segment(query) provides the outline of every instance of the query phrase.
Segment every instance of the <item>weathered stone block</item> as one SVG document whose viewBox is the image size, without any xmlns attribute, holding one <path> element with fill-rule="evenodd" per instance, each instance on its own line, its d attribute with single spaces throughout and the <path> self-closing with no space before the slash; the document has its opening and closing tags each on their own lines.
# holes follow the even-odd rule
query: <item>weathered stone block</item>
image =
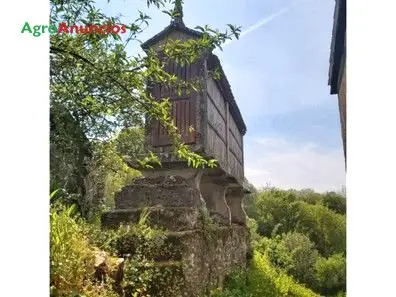
<svg viewBox="0 0 396 297">
<path fill-rule="evenodd" d="M 146 207 L 194 207 L 198 207 L 201 203 L 200 194 L 198 190 L 191 187 L 184 178 L 177 176 L 172 176 L 168 177 L 155 177 L 138 179 L 132 184 L 122 189 L 115 198 L 115 205 L 116 209 L 130 209 Z"/>
<path fill-rule="evenodd" d="M 184 262 L 183 271 L 185 279 L 184 288 L 187 296 L 208 296 L 210 291 L 222 285 L 225 277 L 229 273 L 234 269 L 244 269 L 246 266 L 246 261 L 249 249 L 249 232 L 247 228 L 234 225 L 226 227 L 214 227 L 207 230 L 198 230 L 191 232 L 184 232 L 178 235 L 178 242 Z"/>
<path fill-rule="evenodd" d="M 170 207 L 168 208 L 152 208 L 148 209 L 147 224 L 152 227 L 163 228 L 173 231 L 184 231 L 198 228 L 200 225 L 200 212 L 198 208 L 182 207 Z M 102 217 L 102 225 L 109 227 L 118 227 L 120 224 L 137 223 L 145 210 L 144 207 L 139 209 L 124 209 L 111 211 L 103 214 Z"/>
</svg>

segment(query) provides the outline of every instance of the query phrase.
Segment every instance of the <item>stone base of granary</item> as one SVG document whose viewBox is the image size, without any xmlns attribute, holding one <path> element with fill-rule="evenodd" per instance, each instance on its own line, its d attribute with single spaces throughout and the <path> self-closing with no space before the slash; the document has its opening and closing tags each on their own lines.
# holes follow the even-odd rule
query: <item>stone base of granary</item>
<svg viewBox="0 0 396 297">
<path fill-rule="evenodd" d="M 246 268 L 247 257 L 249 249 L 249 233 L 246 227 L 234 225 L 226 227 L 214 227 L 210 230 L 201 230 L 182 232 L 177 232 L 170 235 L 170 239 L 174 241 L 181 249 L 181 253 L 183 264 L 183 273 L 185 281 L 184 286 L 184 296 L 209 296 L 210 291 L 218 287 L 222 286 L 225 276 L 235 269 L 240 270 Z"/>
<path fill-rule="evenodd" d="M 138 222 L 143 211 L 147 211 L 147 224 L 167 230 L 166 248 L 154 257 L 156 267 L 167 272 L 168 277 L 165 282 L 153 279 L 153 288 L 152 296 L 187 296 L 196 297 L 209 296 L 210 291 L 222 285 L 227 274 L 236 269 L 245 269 L 250 250 L 249 231 L 245 224 L 244 213 L 238 212 L 233 217 L 232 212 L 226 223 L 213 220 L 199 189 L 200 182 L 195 176 L 193 182 L 184 177 L 176 176 L 155 177 L 143 178 L 124 188 L 117 196 L 115 200 L 116 209 L 102 215 L 102 224 L 107 227 L 115 227 L 119 225 Z M 232 197 L 233 205 L 228 209 L 240 209 L 235 201 L 240 201 L 234 192 Z M 226 203 L 225 191 L 221 191 L 222 203 Z M 209 191 L 206 186 L 205 191 Z"/>
</svg>

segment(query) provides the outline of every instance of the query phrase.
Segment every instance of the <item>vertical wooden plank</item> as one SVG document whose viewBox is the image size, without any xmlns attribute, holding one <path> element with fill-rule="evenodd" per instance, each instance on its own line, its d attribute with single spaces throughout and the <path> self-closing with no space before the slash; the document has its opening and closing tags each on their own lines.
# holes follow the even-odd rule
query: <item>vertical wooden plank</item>
<svg viewBox="0 0 396 297">
<path fill-rule="evenodd" d="M 172 114 L 171 114 L 173 121 L 173 122 L 177 127 L 177 111 L 176 107 L 177 109 L 176 102 L 174 101 L 172 101 Z"/>
<path fill-rule="evenodd" d="M 197 63 L 194 63 L 191 67 L 191 74 L 192 78 L 196 78 L 197 76 Z"/>
<path fill-rule="evenodd" d="M 160 140 L 160 128 L 161 128 L 158 120 L 154 120 L 153 123 L 153 145 L 158 145 Z"/>
<path fill-rule="evenodd" d="M 178 129 L 180 134 L 183 135 L 182 132 L 183 123 L 182 120 L 182 110 L 183 100 L 179 100 L 177 101 L 178 107 L 178 115 L 177 113 L 178 121 Z"/>
<path fill-rule="evenodd" d="M 189 128 L 191 124 L 191 117 L 190 108 L 191 102 L 189 99 L 186 103 L 186 126 L 187 130 L 186 132 L 187 138 L 190 143 L 191 139 L 191 134 L 189 130 Z"/>
<path fill-rule="evenodd" d="M 189 143 L 195 142 L 195 132 L 190 133 L 189 128 L 191 125 L 195 130 L 195 113 L 194 98 L 190 98 L 188 99 L 179 99 L 171 101 L 171 115 L 172 119 L 180 134 L 184 143 Z M 171 144 L 171 139 L 168 134 L 164 127 L 157 121 L 155 125 L 153 125 L 153 141 L 154 145 L 158 146 L 163 145 L 167 145 Z"/>
<path fill-rule="evenodd" d="M 178 101 L 176 102 L 177 108 L 176 114 L 177 122 L 178 131 L 181 135 L 181 129 L 182 125 L 181 118 L 181 103 L 182 103 L 181 101 Z"/>
<path fill-rule="evenodd" d="M 195 106 L 196 104 L 195 97 L 192 97 L 190 100 L 190 125 L 195 129 L 197 129 L 195 114 Z M 196 135 L 196 131 L 194 130 L 190 135 L 190 142 L 195 142 Z"/>
<path fill-rule="evenodd" d="M 225 118 L 226 122 L 225 121 L 226 127 L 226 133 L 225 137 L 226 143 L 226 168 L 229 173 L 230 169 L 230 163 L 229 159 L 230 149 L 229 142 L 230 144 L 229 136 L 230 138 L 230 125 L 229 127 L 230 117 L 229 104 L 227 100 L 226 102 L 226 114 Z"/>
<path fill-rule="evenodd" d="M 186 100 L 183 100 L 181 103 L 181 112 L 180 116 L 181 128 L 181 132 L 185 139 L 186 133 L 186 128 L 185 130 L 186 124 L 186 120 L 185 116 L 186 112 Z"/>
<path fill-rule="evenodd" d="M 153 145 L 157 145 L 156 144 L 158 140 L 158 138 L 156 130 L 157 126 L 155 121 L 152 121 L 151 124 L 151 136 L 153 144 Z"/>
</svg>

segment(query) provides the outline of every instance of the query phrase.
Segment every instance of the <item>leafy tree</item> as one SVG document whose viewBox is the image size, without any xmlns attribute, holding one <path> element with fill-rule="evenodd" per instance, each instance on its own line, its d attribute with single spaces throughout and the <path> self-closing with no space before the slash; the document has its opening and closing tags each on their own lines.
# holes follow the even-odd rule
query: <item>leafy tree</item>
<svg viewBox="0 0 396 297">
<path fill-rule="evenodd" d="M 287 233 L 282 236 L 282 242 L 283 244 L 291 255 L 292 261 L 292 266 L 287 270 L 296 280 L 309 286 L 310 287 L 314 287 L 315 283 L 315 271 L 314 266 L 318 257 L 318 252 L 315 248 L 315 246 L 306 235 L 296 232 L 291 233 Z"/>
<path fill-rule="evenodd" d="M 325 206 L 320 204 L 310 204 L 300 200 L 294 191 L 285 191 L 274 189 L 263 191 L 258 195 L 254 203 L 257 214 L 258 233 L 263 236 L 269 237 L 295 231 L 301 233 L 306 234 L 315 245 L 316 249 L 324 256 L 328 256 L 335 252 L 344 252 L 346 247 L 346 220 L 345 216 L 334 212 Z"/>
<path fill-rule="evenodd" d="M 321 254 L 325 256 L 328 256 L 334 253 L 342 253 L 346 251 L 346 220 L 345 216 L 336 213 L 321 205 L 310 205 L 303 202 L 299 202 L 296 206 L 296 215 L 298 219 L 295 229 L 297 231 L 305 234 L 309 236 L 310 240 L 314 242 L 316 247 Z"/>
<path fill-rule="evenodd" d="M 136 127 L 127 128 L 120 131 L 116 136 L 114 140 L 116 148 L 117 153 L 122 156 L 127 160 L 139 160 L 142 156 L 146 156 L 148 152 L 144 144 L 145 140 L 144 129 Z"/>
<path fill-rule="evenodd" d="M 86 191 L 85 178 L 88 173 L 87 164 L 92 155 L 92 148 L 89 141 L 81 129 L 78 123 L 65 108 L 59 106 L 50 109 L 50 117 L 51 121 L 50 126 L 50 189 L 51 192 L 57 189 L 62 189 L 67 193 L 72 193 L 75 195 L 70 195 L 62 196 L 67 198 L 64 202 L 71 204 L 76 204 L 79 212 L 85 214 L 85 209 L 81 197 L 86 196 Z"/>
<path fill-rule="evenodd" d="M 116 136 L 115 138 L 105 142 L 93 142 L 94 154 L 89 164 L 89 173 L 86 178 L 86 183 L 88 189 L 85 200 L 92 201 L 89 205 L 91 210 L 94 212 L 103 207 L 111 210 L 114 206 L 114 195 L 126 185 L 131 183 L 133 179 L 141 175 L 140 172 L 127 165 L 127 164 L 118 151 L 119 138 Z M 92 207 L 96 205 L 99 207 Z"/>
<path fill-rule="evenodd" d="M 346 198 L 341 195 L 334 192 L 329 192 L 325 194 L 324 195 L 322 200 L 323 205 L 336 212 L 345 215 L 346 213 Z"/>
<path fill-rule="evenodd" d="M 290 252 L 285 245 L 280 235 L 274 236 L 276 237 L 270 238 L 265 237 L 258 241 L 256 250 L 264 254 L 266 254 L 272 265 L 276 268 L 281 269 L 285 271 L 289 271 L 293 266 L 293 261 L 292 256 Z"/>
<path fill-rule="evenodd" d="M 314 190 L 310 189 L 303 189 L 295 192 L 298 198 L 299 199 L 309 204 L 316 204 L 321 203 L 322 197 L 323 196 L 319 193 L 316 193 Z"/>
<path fill-rule="evenodd" d="M 340 292 L 346 292 L 346 261 L 345 257 L 341 254 L 335 254 L 328 258 L 319 258 L 315 266 L 316 270 L 316 277 L 318 281 L 319 288 L 322 294 L 329 295 L 335 295 Z"/>
<path fill-rule="evenodd" d="M 258 243 L 256 250 L 265 253 L 273 266 L 286 272 L 295 278 L 298 282 L 303 283 L 312 288 L 316 286 L 315 277 L 315 266 L 318 256 L 318 252 L 315 248 L 314 243 L 312 243 L 306 235 L 295 232 L 286 233 L 281 236 L 277 236 L 273 238 L 262 238 Z"/>
<path fill-rule="evenodd" d="M 282 234 L 293 230 L 296 224 L 296 211 L 295 209 L 296 197 L 295 193 L 274 189 L 269 189 L 260 193 L 255 200 L 255 208 L 257 215 L 258 231 L 260 235 L 270 237 L 277 234 Z"/>
</svg>

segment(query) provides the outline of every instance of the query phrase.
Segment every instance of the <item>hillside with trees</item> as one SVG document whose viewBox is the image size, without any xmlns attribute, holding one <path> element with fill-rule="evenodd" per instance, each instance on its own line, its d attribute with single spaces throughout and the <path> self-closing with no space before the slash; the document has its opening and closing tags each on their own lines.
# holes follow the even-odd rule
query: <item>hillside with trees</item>
<svg viewBox="0 0 396 297">
<path fill-rule="evenodd" d="M 346 296 L 346 198 L 340 193 L 331 192 L 323 193 L 317 193 L 311 190 L 282 190 L 274 188 L 266 188 L 245 197 L 245 209 L 249 217 L 249 225 L 251 232 L 254 258 L 249 272 L 242 274 L 238 274 L 231 279 L 225 292 L 218 296 L 317 296 L 313 293 L 319 296 Z M 306 292 L 299 295 L 292 294 L 293 287 L 288 284 L 286 277 L 290 277 L 289 282 L 299 284 L 312 291 L 310 293 Z M 266 280 L 256 276 L 265 270 L 271 284 L 262 284 Z M 273 287 L 277 292 L 267 290 Z M 268 275 L 274 275 L 272 281 Z M 287 293 L 280 293 L 283 288 Z"/>
</svg>

